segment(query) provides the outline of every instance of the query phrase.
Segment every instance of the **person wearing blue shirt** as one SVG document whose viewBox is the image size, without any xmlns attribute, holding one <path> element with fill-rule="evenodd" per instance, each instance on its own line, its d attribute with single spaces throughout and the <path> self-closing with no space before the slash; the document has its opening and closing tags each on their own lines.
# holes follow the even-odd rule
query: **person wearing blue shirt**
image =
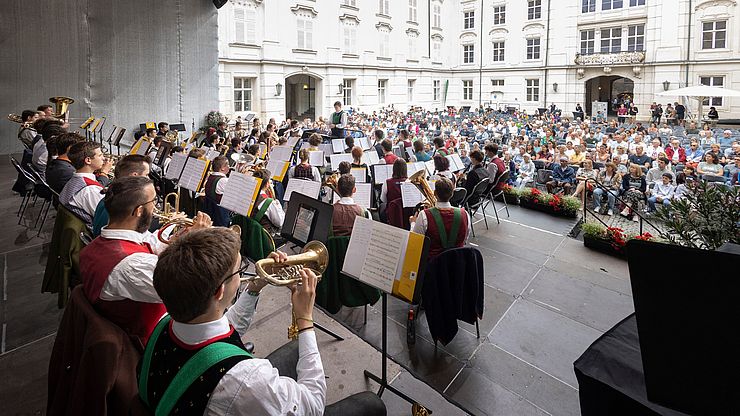
<svg viewBox="0 0 740 416">
<path fill-rule="evenodd" d="M 554 164 L 551 181 L 547 182 L 546 185 L 548 192 L 551 193 L 558 187 L 562 188 L 566 195 L 570 195 L 572 186 L 576 181 L 576 172 L 569 164 L 567 157 L 562 157 L 559 164 Z"/>
<path fill-rule="evenodd" d="M 425 162 L 431 160 L 431 156 L 424 150 L 424 144 L 421 140 L 417 140 L 413 142 L 414 154 L 417 162 Z"/>
<path fill-rule="evenodd" d="M 704 155 L 704 151 L 698 146 L 698 142 L 692 141 L 689 149 L 686 153 L 687 164 L 693 165 L 695 168 L 703 159 Z"/>
<path fill-rule="evenodd" d="M 120 159 L 116 165 L 114 171 L 114 178 L 120 178 L 130 176 L 148 176 L 150 171 L 150 165 L 151 161 L 148 156 L 132 154 L 133 155 L 127 155 Z M 99 236 L 103 227 L 108 226 L 109 216 L 104 204 L 104 200 L 101 199 L 95 210 L 92 226 L 93 237 Z"/>
</svg>

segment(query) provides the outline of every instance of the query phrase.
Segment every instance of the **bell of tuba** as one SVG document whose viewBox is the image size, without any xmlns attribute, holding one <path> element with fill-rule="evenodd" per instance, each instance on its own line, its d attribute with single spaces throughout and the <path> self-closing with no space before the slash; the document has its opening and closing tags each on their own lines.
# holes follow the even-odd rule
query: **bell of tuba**
<svg viewBox="0 0 740 416">
<path fill-rule="evenodd" d="M 420 204 L 425 208 L 431 208 L 435 206 L 437 201 L 436 197 L 430 186 L 426 178 L 426 170 L 419 170 L 408 178 L 409 182 L 415 185 L 420 191 L 425 198 L 425 200 Z"/>
<path fill-rule="evenodd" d="M 325 186 L 329 187 L 336 194 L 338 194 L 338 181 L 340 176 L 338 172 L 333 172 L 331 175 L 326 178 L 322 184 L 322 187 Z"/>
<path fill-rule="evenodd" d="M 55 118 L 64 119 L 67 112 L 70 104 L 74 103 L 74 99 L 69 97 L 61 96 L 56 96 L 49 99 L 50 102 L 55 105 L 55 111 L 52 116 Z"/>
</svg>

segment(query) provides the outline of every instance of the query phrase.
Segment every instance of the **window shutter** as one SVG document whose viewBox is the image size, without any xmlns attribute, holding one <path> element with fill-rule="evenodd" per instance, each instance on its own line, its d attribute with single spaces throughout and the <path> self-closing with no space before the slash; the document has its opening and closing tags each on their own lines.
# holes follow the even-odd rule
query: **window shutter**
<svg viewBox="0 0 740 416">
<path fill-rule="evenodd" d="M 257 43 L 256 34 L 256 27 L 257 23 L 256 10 L 251 8 L 246 11 L 245 26 L 246 24 L 246 35 L 245 37 L 246 43 L 255 44 Z"/>
<path fill-rule="evenodd" d="M 245 12 L 244 8 L 240 7 L 235 7 L 234 9 L 235 39 L 236 42 L 245 42 Z"/>
</svg>

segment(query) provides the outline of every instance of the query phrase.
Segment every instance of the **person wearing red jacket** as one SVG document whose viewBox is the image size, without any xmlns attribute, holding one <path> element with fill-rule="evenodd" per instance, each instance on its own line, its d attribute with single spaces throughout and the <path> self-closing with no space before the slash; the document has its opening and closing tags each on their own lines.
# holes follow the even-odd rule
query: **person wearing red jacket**
<svg viewBox="0 0 740 416">
<path fill-rule="evenodd" d="M 686 163 L 686 153 L 685 149 L 681 147 L 679 142 L 676 138 L 672 138 L 670 145 L 665 149 L 666 157 L 671 161 L 674 166 L 679 163 L 683 164 Z"/>
</svg>

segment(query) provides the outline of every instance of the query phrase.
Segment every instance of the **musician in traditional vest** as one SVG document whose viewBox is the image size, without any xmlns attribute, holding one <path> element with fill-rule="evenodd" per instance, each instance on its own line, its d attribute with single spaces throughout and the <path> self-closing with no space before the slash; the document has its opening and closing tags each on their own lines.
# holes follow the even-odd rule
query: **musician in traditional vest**
<svg viewBox="0 0 740 416">
<path fill-rule="evenodd" d="M 335 101 L 334 106 L 335 112 L 330 116 L 329 125 L 331 129 L 331 133 L 333 137 L 340 138 L 345 138 L 345 129 L 347 125 L 348 120 L 348 116 L 346 112 L 342 110 L 342 103 L 339 101 Z"/>
<path fill-rule="evenodd" d="M 101 231 L 101 235 L 84 248 L 80 254 L 80 274 L 86 297 L 100 314 L 123 329 L 130 336 L 145 345 L 153 328 L 166 311 L 153 286 L 153 272 L 157 262 L 157 251 L 164 246 L 158 245 L 152 246 L 147 241 L 145 234 L 151 224 L 156 198 L 156 192 L 151 179 L 143 176 L 130 176 L 116 179 L 107 190 L 105 196 L 105 206 L 110 218 L 107 226 Z M 202 211 L 194 219 L 194 225 L 189 230 L 211 226 L 210 220 Z"/>
<path fill-rule="evenodd" d="M 454 186 L 450 180 L 443 177 L 436 181 L 434 193 L 437 199 L 435 207 L 427 209 L 411 218 L 411 231 L 430 237 L 430 257 L 434 257 L 448 249 L 462 247 L 466 244 L 470 234 L 469 217 L 463 208 L 453 207 L 449 202 L 453 194 Z"/>
<path fill-rule="evenodd" d="M 394 164 L 395 161 L 399 159 L 397 155 L 393 153 L 393 147 L 392 143 L 390 139 L 385 139 L 380 143 L 384 153 L 382 157 L 381 156 L 381 161 L 385 162 L 385 164 Z"/>
<path fill-rule="evenodd" d="M 298 153 L 299 162 L 297 165 L 290 168 L 288 174 L 289 180 L 294 178 L 307 180 L 311 180 L 317 182 L 321 182 L 321 177 L 318 168 L 309 164 L 309 153 L 308 149 L 301 149 Z"/>
<path fill-rule="evenodd" d="M 258 222 L 272 235 L 278 235 L 285 219 L 285 214 L 280 202 L 273 199 L 273 195 L 269 193 L 271 173 L 266 168 L 253 173 L 254 178 L 262 179 L 260 190 L 257 197 L 251 214 L 251 218 Z"/>
<path fill-rule="evenodd" d="M 388 179 L 382 184 L 380 202 L 380 212 L 383 213 L 388 203 L 396 199 L 401 198 L 401 189 L 400 184 L 406 181 L 408 176 L 407 171 L 407 165 L 405 161 L 401 159 L 397 159 L 393 164 L 392 177 Z"/>
<path fill-rule="evenodd" d="M 484 147 L 485 155 L 488 161 L 486 168 L 489 174 L 490 183 L 497 183 L 499 178 L 507 168 L 503 160 L 498 156 L 498 145 L 494 143 L 495 144 L 489 144 Z M 502 183 L 498 183 L 495 189 L 498 190 L 502 189 L 506 184 Z"/>
<path fill-rule="evenodd" d="M 338 202 L 334 204 L 332 223 L 332 231 L 334 236 L 350 236 L 353 228 L 355 217 L 360 216 L 371 219 L 369 212 L 355 203 L 353 196 L 356 192 L 355 179 L 351 174 L 343 174 L 338 181 L 337 188 L 340 198 Z"/>
<path fill-rule="evenodd" d="M 312 315 L 317 277 L 309 270 L 300 271 L 301 284 L 290 287 L 292 310 L 297 319 L 298 340 L 284 345 L 264 359 L 256 358 L 247 352 L 242 340 L 253 318 L 262 287 L 262 281 L 250 282 L 246 292 L 233 303 L 239 288 L 241 274 L 246 271 L 239 252 L 241 243 L 238 235 L 223 227 L 190 232 L 172 244 L 161 254 L 154 276 L 155 286 L 169 312 L 156 327 L 143 356 L 139 373 L 139 396 L 153 414 L 286 415 L 354 415 L 365 416 L 385 414 L 385 407 L 377 395 L 370 392 L 361 393 L 325 408 L 326 380 L 314 332 Z M 280 262 L 287 259 L 284 253 L 273 253 L 269 256 Z"/>
<path fill-rule="evenodd" d="M 218 156 L 212 160 L 211 166 L 212 172 L 208 177 L 204 186 L 204 191 L 207 198 L 212 200 L 217 204 L 221 202 L 224 190 L 228 181 L 227 175 L 230 171 L 228 159 L 224 156 Z"/>
<path fill-rule="evenodd" d="M 106 175 L 112 164 L 110 161 L 106 162 L 99 144 L 93 142 L 85 141 L 73 145 L 69 151 L 69 158 L 76 171 L 65 185 L 59 197 L 59 202 L 66 208 L 86 223 L 89 229 L 91 227 L 97 205 L 103 197 L 101 193 L 103 186 L 98 180 L 94 173 L 99 170 Z"/>
<path fill-rule="evenodd" d="M 435 147 L 434 151 L 432 153 L 432 158 L 437 155 L 445 156 L 445 157 L 451 153 L 445 148 L 445 140 L 440 137 L 438 137 L 434 139 L 433 143 Z"/>
<path fill-rule="evenodd" d="M 150 165 L 151 161 L 148 156 L 132 154 L 129 154 L 120 159 L 116 164 L 114 171 L 114 178 L 120 178 L 134 176 L 139 176 L 148 177 L 150 172 Z M 95 237 L 99 236 L 103 228 L 109 224 L 109 215 L 105 205 L 105 197 L 98 204 L 94 214 L 92 230 L 92 235 Z M 151 237 L 147 240 L 153 245 L 158 244 L 158 239 L 150 233 L 146 233 Z"/>
</svg>

